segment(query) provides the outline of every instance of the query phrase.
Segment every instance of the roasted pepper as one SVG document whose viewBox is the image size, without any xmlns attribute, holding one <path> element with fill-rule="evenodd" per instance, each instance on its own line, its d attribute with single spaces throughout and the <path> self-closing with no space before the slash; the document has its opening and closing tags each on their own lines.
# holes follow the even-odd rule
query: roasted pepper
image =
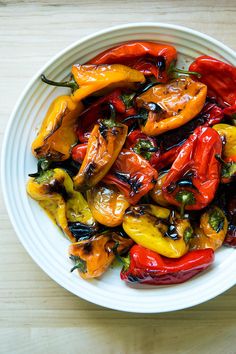
<svg viewBox="0 0 236 354">
<path fill-rule="evenodd" d="M 71 146 L 77 141 L 77 137 L 75 131 L 76 122 L 79 114 L 83 108 L 83 104 L 74 102 L 69 96 L 60 96 L 53 101 L 44 119 L 38 134 L 32 145 L 32 153 L 38 158 L 48 158 L 55 161 L 61 161 L 69 158 Z"/>
<path fill-rule="evenodd" d="M 153 188 L 156 182 L 157 176 L 157 171 L 150 165 L 148 161 L 141 156 L 130 150 L 126 149 L 122 149 L 115 162 L 108 174 L 102 179 L 105 184 L 111 184 L 116 186 L 124 195 L 130 204 L 136 204 L 142 196 L 144 196 L 147 192 Z"/>
<path fill-rule="evenodd" d="M 86 155 L 88 144 L 86 143 L 82 143 L 84 144 L 78 144 L 73 147 L 71 151 L 71 156 L 73 160 L 77 162 L 82 164 L 83 161 Z"/>
<path fill-rule="evenodd" d="M 129 258 L 125 259 L 126 263 L 121 272 L 121 279 L 129 283 L 137 283 L 157 285 L 163 285 L 183 283 L 197 274 L 204 270 L 212 264 L 214 260 L 214 251 L 210 248 L 202 250 L 191 251 L 184 255 L 178 259 L 169 259 L 139 245 L 135 245 L 130 249 Z"/>
<path fill-rule="evenodd" d="M 121 121 L 125 117 L 131 114 L 135 114 L 135 110 L 132 103 L 134 94 L 130 94 L 123 92 L 119 87 L 110 93 L 98 99 L 83 111 L 80 115 L 78 121 L 78 125 L 76 133 L 81 143 L 84 143 L 88 141 L 92 129 L 94 125 L 98 120 L 103 118 L 110 109 L 109 115 L 115 115 L 116 120 Z M 132 113 L 130 112 L 132 108 Z"/>
<path fill-rule="evenodd" d="M 88 206 L 87 201 L 83 198 L 82 194 L 73 190 L 73 182 L 69 175 L 62 169 L 56 168 L 55 169 L 42 172 L 38 177 L 32 178 L 28 181 L 27 188 L 28 194 L 34 199 L 38 201 L 40 205 L 47 213 L 50 217 L 64 232 L 72 242 L 76 242 L 76 238 L 71 231 L 67 223 L 79 223 L 86 228 L 96 228 L 96 222 Z"/>
<path fill-rule="evenodd" d="M 200 219 L 200 228 L 195 228 L 195 235 L 190 241 L 190 249 L 198 249 L 211 248 L 215 250 L 221 246 L 225 238 L 227 232 L 228 226 L 228 222 L 226 217 L 222 210 L 216 206 L 212 207 L 203 214 Z"/>
<path fill-rule="evenodd" d="M 92 213 L 94 218 L 101 224 L 110 227 L 114 227 L 119 225 L 122 223 L 125 210 L 130 206 L 124 195 L 114 186 L 98 185 L 87 191 L 87 199 L 89 207 Z"/>
<path fill-rule="evenodd" d="M 158 177 L 157 181 L 155 186 L 149 193 L 152 199 L 158 204 L 164 207 L 166 207 L 170 206 L 170 205 L 166 199 L 164 197 L 162 189 L 164 183 L 167 175 L 167 172 L 163 173 L 161 173 Z"/>
<path fill-rule="evenodd" d="M 177 57 L 177 52 L 175 48 L 171 46 L 150 42 L 140 41 L 136 41 L 119 45 L 109 49 L 99 54 L 94 58 L 89 61 L 89 64 L 111 64 L 118 63 L 127 65 L 141 72 L 146 76 L 153 75 L 157 78 L 159 82 L 166 82 L 168 79 L 168 70 L 171 64 L 175 62 Z"/>
<path fill-rule="evenodd" d="M 123 228 L 127 234 L 138 244 L 159 253 L 160 254 L 170 258 L 179 258 L 188 251 L 188 247 L 189 239 L 192 237 L 193 231 L 189 221 L 183 218 L 181 219 L 171 214 L 170 210 L 159 206 L 148 204 L 144 204 L 128 208 L 123 219 Z"/>
<path fill-rule="evenodd" d="M 167 175 L 163 187 L 164 198 L 171 204 L 181 207 L 183 212 L 184 208 L 191 210 L 198 210 L 207 206 L 214 198 L 220 179 L 220 162 L 214 157 L 218 154 L 221 155 L 222 145 L 220 137 L 213 128 L 206 127 L 198 127 L 183 145 L 177 157 Z"/>
<path fill-rule="evenodd" d="M 201 75 L 199 80 L 207 86 L 208 92 L 208 96 L 210 96 L 217 99 L 218 103 L 225 107 L 231 106 L 236 104 L 236 68 L 231 65 L 209 56 L 200 56 L 190 65 L 189 70 L 199 72 Z"/>
<path fill-rule="evenodd" d="M 218 157 L 222 164 L 221 177 L 221 182 L 224 183 L 229 183 L 236 175 L 236 127 L 226 124 L 217 124 L 212 127 L 218 132 L 218 133 L 221 137 L 223 141 L 223 161 L 218 155 Z"/>
<path fill-rule="evenodd" d="M 95 125 L 91 133 L 88 143 L 86 154 L 78 174 L 74 178 L 74 184 L 76 189 L 88 189 L 96 185 L 107 173 L 115 161 L 117 157 L 121 150 L 126 138 L 127 134 L 128 127 L 126 125 L 110 120 L 101 120 L 100 123 Z"/>
<path fill-rule="evenodd" d="M 226 124 L 217 124 L 212 127 L 212 128 L 218 132 L 218 134 L 222 137 L 223 141 L 223 157 L 228 158 L 232 158 L 235 156 L 236 158 L 236 127 Z"/>
<path fill-rule="evenodd" d="M 75 264 L 71 271 L 78 269 L 80 276 L 85 279 L 93 278 L 101 276 L 104 273 L 114 260 L 116 254 L 121 254 L 127 252 L 134 242 L 130 239 L 124 238 L 112 231 L 105 234 L 95 236 L 88 240 L 81 241 L 73 244 L 69 247 L 69 253 L 71 259 Z"/>
<path fill-rule="evenodd" d="M 73 101 L 79 102 L 86 97 L 105 88 L 111 90 L 117 87 L 128 87 L 132 84 L 137 83 L 141 83 L 145 82 L 145 76 L 140 72 L 123 65 L 116 64 L 112 65 L 81 65 L 77 64 L 72 66 L 72 80 L 65 82 L 57 82 L 47 79 L 43 74 L 41 78 L 44 82 L 50 85 L 57 86 L 68 87 L 72 89 L 72 95 L 71 97 Z"/>
<path fill-rule="evenodd" d="M 188 77 L 181 77 L 166 84 L 155 85 L 145 92 L 136 98 L 137 106 L 144 110 L 143 121 L 141 119 L 141 128 L 144 133 L 151 136 L 159 135 L 167 131 L 178 128 L 192 119 L 199 114 L 203 107 L 206 99 L 207 88 L 204 84 L 194 81 Z"/>
<path fill-rule="evenodd" d="M 127 149 L 131 149 L 136 153 L 142 156 L 146 159 L 150 161 L 151 165 L 152 163 L 154 153 L 156 154 L 159 150 L 156 143 L 155 139 L 144 134 L 140 129 L 137 129 L 132 131 L 128 134 L 126 141 L 125 146 Z"/>
</svg>

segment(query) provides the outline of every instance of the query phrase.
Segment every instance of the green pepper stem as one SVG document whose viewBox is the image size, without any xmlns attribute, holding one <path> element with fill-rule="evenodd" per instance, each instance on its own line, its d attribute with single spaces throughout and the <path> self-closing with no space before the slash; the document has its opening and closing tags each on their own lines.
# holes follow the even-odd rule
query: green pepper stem
<svg viewBox="0 0 236 354">
<path fill-rule="evenodd" d="M 122 270 L 125 271 L 129 268 L 130 264 L 130 258 L 129 254 L 127 257 L 122 257 L 118 254 L 116 254 L 116 257 L 118 261 L 122 264 L 123 268 Z"/>
<path fill-rule="evenodd" d="M 75 81 L 73 77 L 72 80 L 64 82 L 58 82 L 50 80 L 43 74 L 41 76 L 41 80 L 45 83 L 49 85 L 61 87 L 64 87 L 71 88 L 72 92 L 73 92 L 79 88 L 79 86 Z"/>
<path fill-rule="evenodd" d="M 201 74 L 197 72 L 191 71 L 180 69 L 175 67 L 174 64 L 171 64 L 168 70 L 168 73 L 171 77 L 171 73 L 174 73 L 188 75 L 194 75 L 198 77 L 196 78 L 201 78 Z"/>
<path fill-rule="evenodd" d="M 185 205 L 187 204 L 183 203 L 182 203 L 180 207 L 180 218 L 183 218 L 184 217 L 185 209 Z"/>
<path fill-rule="evenodd" d="M 196 202 L 194 194 L 192 192 L 185 190 L 181 190 L 175 195 L 175 199 L 180 203 L 180 209 L 181 219 L 184 215 L 185 207 L 187 205 L 192 205 Z"/>
</svg>

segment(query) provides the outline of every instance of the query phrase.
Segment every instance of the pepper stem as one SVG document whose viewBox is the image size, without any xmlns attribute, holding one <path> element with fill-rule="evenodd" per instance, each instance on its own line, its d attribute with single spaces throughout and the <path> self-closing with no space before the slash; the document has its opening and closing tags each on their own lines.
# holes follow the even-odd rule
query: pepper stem
<svg viewBox="0 0 236 354">
<path fill-rule="evenodd" d="M 122 271 L 126 271 L 129 268 L 130 264 L 130 258 L 129 254 L 127 257 L 121 257 L 120 255 L 116 254 L 116 257 L 117 259 L 122 265 L 123 266 Z"/>
<path fill-rule="evenodd" d="M 174 64 L 171 64 L 168 70 L 168 73 L 171 77 L 171 73 L 174 73 L 188 75 L 194 75 L 198 78 L 201 78 L 201 74 L 197 72 L 191 71 L 180 69 L 175 67 Z M 175 74 L 174 77 L 176 77 Z M 178 75 L 177 76 L 178 78 Z"/>
<path fill-rule="evenodd" d="M 61 87 L 64 87 L 71 88 L 72 92 L 73 92 L 79 88 L 79 86 L 75 81 L 73 77 L 71 80 L 63 82 L 58 82 L 50 80 L 43 74 L 41 76 L 41 80 L 45 83 L 49 85 Z"/>
<path fill-rule="evenodd" d="M 180 207 L 180 215 L 182 219 L 184 216 L 185 206 L 187 205 L 191 205 L 195 204 L 196 201 L 193 193 L 189 191 L 185 190 L 181 190 L 176 194 L 175 199 L 181 204 Z"/>
</svg>

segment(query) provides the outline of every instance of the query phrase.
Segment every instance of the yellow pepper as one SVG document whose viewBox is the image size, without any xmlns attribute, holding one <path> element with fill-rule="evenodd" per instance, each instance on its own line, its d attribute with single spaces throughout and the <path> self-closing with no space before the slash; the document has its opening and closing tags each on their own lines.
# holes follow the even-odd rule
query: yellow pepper
<svg viewBox="0 0 236 354">
<path fill-rule="evenodd" d="M 149 193 L 152 199 L 158 204 L 162 206 L 167 207 L 170 205 L 166 199 L 165 199 L 163 194 L 162 187 L 164 183 L 167 173 L 167 172 L 159 175 L 155 186 Z"/>
<path fill-rule="evenodd" d="M 111 186 L 99 185 L 101 186 L 96 186 L 87 191 L 87 198 L 88 204 L 93 216 L 99 223 L 109 227 L 114 227 L 120 225 L 122 222 L 125 211 L 129 206 L 129 202 L 128 202 L 123 194 L 114 186 L 110 185 Z"/>
<path fill-rule="evenodd" d="M 223 145 L 223 156 L 226 158 L 233 158 L 231 157 L 235 156 L 235 162 L 236 160 L 236 127 L 226 124 L 217 124 L 212 127 L 212 128 L 216 130 L 221 137 L 225 140 L 225 143 Z"/>
<path fill-rule="evenodd" d="M 111 89 L 117 87 L 127 86 L 131 83 L 141 83 L 145 82 L 145 78 L 143 74 L 136 70 L 130 68 L 124 65 L 117 64 L 109 65 L 81 65 L 73 65 L 72 70 L 72 74 L 74 79 L 79 87 L 78 90 L 75 90 L 72 96 L 73 100 L 79 101 L 89 95 L 102 89 L 106 88 Z"/>
<path fill-rule="evenodd" d="M 144 133 L 150 136 L 156 136 L 170 130 L 178 128 L 192 119 L 201 111 L 205 102 L 207 91 L 207 86 L 200 82 L 197 82 L 188 77 L 181 77 L 174 80 L 169 83 L 156 85 L 151 88 L 136 98 L 137 107 L 144 108 L 148 114 L 146 122 L 140 126 Z"/>
<path fill-rule="evenodd" d="M 217 207 L 211 208 L 202 215 L 200 221 L 200 227 L 195 229 L 195 235 L 190 241 L 190 249 L 198 249 L 211 248 L 215 250 L 221 246 L 223 242 L 227 232 L 228 226 L 228 222 L 226 217 L 221 209 Z"/>
<path fill-rule="evenodd" d="M 102 235 L 97 235 L 87 240 L 82 241 L 72 244 L 69 248 L 69 252 L 71 260 L 76 264 L 71 270 L 72 271 L 78 269 L 79 273 L 82 278 L 87 279 L 101 276 L 104 273 L 114 260 L 116 254 L 121 254 L 129 250 L 129 248 L 133 245 L 133 241 L 130 239 L 124 238 L 112 231 Z"/>
<path fill-rule="evenodd" d="M 38 201 L 40 205 L 47 213 L 50 217 L 64 232 L 73 243 L 76 239 L 68 227 L 68 222 L 72 223 L 77 222 L 90 227 L 94 227 L 96 223 L 88 206 L 87 201 L 83 198 L 82 194 L 73 190 L 73 182 L 69 175 L 62 169 L 57 168 L 43 172 L 42 174 L 35 178 L 30 179 L 27 184 L 27 192 L 33 199 Z"/>
<path fill-rule="evenodd" d="M 154 251 L 164 256 L 171 258 L 178 258 L 187 253 L 189 247 L 188 245 L 189 239 L 192 235 L 193 231 L 188 220 L 186 219 L 173 218 L 169 209 L 168 209 L 153 205 L 140 205 L 129 208 L 126 212 L 123 219 L 123 227 L 125 231 L 137 244 Z"/>
<path fill-rule="evenodd" d="M 115 161 L 125 142 L 127 134 L 128 128 L 127 126 L 123 124 L 117 123 L 111 120 L 102 120 L 99 124 L 95 124 L 93 129 L 89 138 L 86 154 L 78 174 L 74 177 L 74 181 L 75 189 L 86 189 L 90 188 L 98 183 L 107 173 Z"/>
<path fill-rule="evenodd" d="M 65 82 L 57 82 L 47 79 L 43 74 L 41 77 L 42 81 L 50 85 L 57 86 L 68 87 L 72 89 L 72 94 L 71 99 L 77 102 L 80 101 L 89 95 L 96 93 L 101 90 L 105 89 L 111 90 L 116 87 L 132 87 L 132 84 L 145 82 L 145 77 L 140 71 L 136 70 L 124 65 L 119 64 L 105 65 L 83 65 L 77 64 L 72 66 L 72 80 Z"/>
<path fill-rule="evenodd" d="M 69 158 L 71 146 L 76 143 L 77 139 L 75 128 L 76 122 L 79 115 L 83 108 L 83 104 L 74 102 L 69 96 L 60 96 L 55 99 L 51 105 L 44 119 L 38 134 L 32 145 L 32 151 L 36 158 L 47 158 L 56 161 L 61 161 Z"/>
</svg>

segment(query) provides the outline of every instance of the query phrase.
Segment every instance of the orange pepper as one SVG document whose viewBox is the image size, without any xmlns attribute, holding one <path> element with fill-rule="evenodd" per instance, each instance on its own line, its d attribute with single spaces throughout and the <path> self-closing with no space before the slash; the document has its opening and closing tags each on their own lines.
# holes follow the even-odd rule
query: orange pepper
<svg viewBox="0 0 236 354">
<path fill-rule="evenodd" d="M 200 219 L 200 227 L 195 228 L 195 237 L 191 238 L 190 243 L 190 249 L 200 249 L 211 248 L 215 250 L 221 246 L 223 242 L 227 232 L 228 226 L 228 222 L 226 217 L 221 209 L 217 207 L 211 208 L 202 215 Z"/>
<path fill-rule="evenodd" d="M 85 157 L 83 161 L 80 169 L 78 173 L 74 178 L 75 189 L 88 189 L 97 184 L 107 173 L 115 161 L 125 142 L 127 134 L 128 128 L 126 125 L 109 120 L 102 120 L 100 123 L 95 125 L 91 133 L 90 137 L 88 141 L 88 145 Z"/>
<path fill-rule="evenodd" d="M 87 279 L 101 276 L 107 269 L 114 260 L 116 253 L 120 254 L 128 250 L 133 245 L 133 241 L 130 239 L 124 238 L 112 231 L 103 235 L 97 235 L 87 240 L 85 240 L 72 244 L 69 249 L 70 258 L 75 262 L 75 266 L 70 270 L 72 271 L 78 269 L 79 273 L 82 278 Z"/>
<path fill-rule="evenodd" d="M 141 127 L 142 131 L 149 136 L 156 136 L 170 130 L 178 128 L 192 119 L 201 111 L 205 102 L 207 91 L 206 85 L 195 81 L 188 77 L 181 77 L 166 84 L 157 84 L 136 98 L 136 102 L 139 107 L 147 109 L 148 115 L 146 122 Z"/>
<path fill-rule="evenodd" d="M 87 201 L 92 214 L 95 219 L 101 224 L 110 227 L 114 227 L 120 225 L 122 222 L 125 211 L 130 205 L 123 194 L 114 186 L 110 185 L 111 186 L 99 185 L 94 187 L 87 191 Z"/>
<path fill-rule="evenodd" d="M 32 151 L 35 157 L 40 158 L 48 158 L 55 161 L 61 161 L 69 158 L 71 146 L 76 143 L 77 139 L 75 128 L 77 118 L 83 107 L 82 103 L 75 102 L 68 96 L 59 96 L 52 103 L 44 119 L 37 136 L 32 145 Z"/>
<path fill-rule="evenodd" d="M 72 70 L 71 72 L 75 81 L 78 85 L 78 89 L 74 91 L 72 95 L 72 99 L 76 101 L 80 101 L 89 95 L 105 88 L 111 89 L 115 87 L 119 87 L 128 86 L 132 83 L 141 83 L 145 82 L 145 78 L 143 74 L 136 70 L 130 68 L 124 65 L 115 64 L 111 65 L 81 65 L 77 64 L 72 66 Z"/>
</svg>

